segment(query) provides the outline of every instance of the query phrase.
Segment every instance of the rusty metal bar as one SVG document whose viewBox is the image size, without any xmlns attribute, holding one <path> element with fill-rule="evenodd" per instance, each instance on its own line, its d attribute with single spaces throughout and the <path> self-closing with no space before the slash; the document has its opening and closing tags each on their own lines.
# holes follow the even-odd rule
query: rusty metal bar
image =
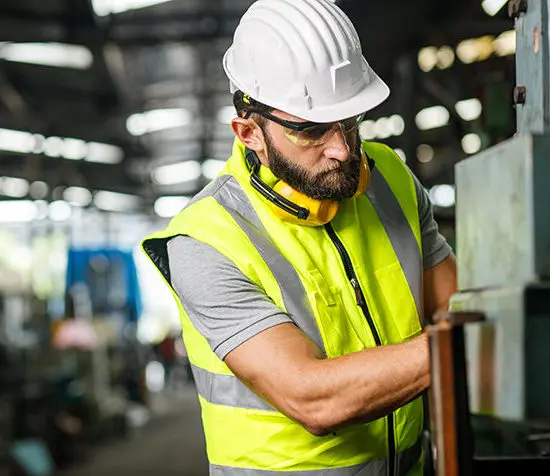
<svg viewBox="0 0 550 476">
<path fill-rule="evenodd" d="M 437 476 L 464 476 L 473 474 L 473 438 L 470 423 L 463 324 L 484 321 L 483 313 L 448 313 L 442 317 L 437 315 L 436 324 L 427 328 L 429 338 L 432 373 L 432 384 L 429 392 L 430 404 L 430 419 L 431 423 L 435 471 Z"/>
</svg>

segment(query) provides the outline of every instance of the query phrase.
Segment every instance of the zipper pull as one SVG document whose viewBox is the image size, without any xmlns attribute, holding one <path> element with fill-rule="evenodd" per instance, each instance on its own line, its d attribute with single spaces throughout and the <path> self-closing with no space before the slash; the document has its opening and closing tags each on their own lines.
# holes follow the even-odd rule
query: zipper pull
<svg viewBox="0 0 550 476">
<path fill-rule="evenodd" d="M 350 281 L 353 288 L 354 289 L 357 303 L 357 305 L 362 306 L 366 304 L 359 284 L 357 280 L 358 279 L 352 278 Z"/>
</svg>

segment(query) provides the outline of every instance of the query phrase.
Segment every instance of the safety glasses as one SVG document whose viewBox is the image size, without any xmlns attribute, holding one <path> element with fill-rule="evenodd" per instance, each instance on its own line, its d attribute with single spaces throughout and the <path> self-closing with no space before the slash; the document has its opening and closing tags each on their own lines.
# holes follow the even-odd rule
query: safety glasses
<svg viewBox="0 0 550 476">
<path fill-rule="evenodd" d="M 359 125 L 364 119 L 364 113 L 344 120 L 330 123 L 300 122 L 287 121 L 268 112 L 249 110 L 244 117 L 246 120 L 254 112 L 271 121 L 281 125 L 284 129 L 285 136 L 296 145 L 302 147 L 310 147 L 322 145 L 327 142 L 335 132 L 340 131 L 345 135 L 357 129 Z"/>
</svg>

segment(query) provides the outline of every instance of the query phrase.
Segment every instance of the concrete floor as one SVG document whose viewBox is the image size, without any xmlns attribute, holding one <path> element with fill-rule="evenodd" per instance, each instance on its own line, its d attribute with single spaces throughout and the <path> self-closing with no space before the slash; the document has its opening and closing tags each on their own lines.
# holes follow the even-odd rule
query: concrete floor
<svg viewBox="0 0 550 476">
<path fill-rule="evenodd" d="M 94 448 L 84 464 L 59 473 L 59 476 L 192 476 L 208 475 L 208 469 L 203 432 L 200 419 L 200 408 L 194 387 L 190 386 L 178 390 L 176 394 L 158 396 L 154 404 L 155 416 L 143 427 L 135 431 L 129 439 L 113 441 L 102 447 Z"/>
</svg>

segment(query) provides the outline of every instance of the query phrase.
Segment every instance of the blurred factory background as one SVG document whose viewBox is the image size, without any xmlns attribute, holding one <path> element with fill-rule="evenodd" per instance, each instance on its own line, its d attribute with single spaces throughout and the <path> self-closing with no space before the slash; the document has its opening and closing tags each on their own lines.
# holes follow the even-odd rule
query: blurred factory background
<svg viewBox="0 0 550 476">
<path fill-rule="evenodd" d="M 156 272 L 137 250 L 140 239 L 163 226 L 219 171 L 229 155 L 234 136 L 228 124 L 234 114 L 221 60 L 241 16 L 252 0 L 1 0 L 0 5 L 0 343 L 0 474 L 9 474 L 15 463 L 21 474 L 51 475 L 55 466 L 68 474 L 207 474 L 197 403 L 180 333 L 176 307 Z M 458 162 L 512 136 L 516 130 L 512 94 L 515 78 L 515 32 L 503 0 L 388 0 L 382 1 L 338 0 L 357 27 L 367 59 L 393 90 L 390 99 L 369 114 L 359 130 L 364 139 L 381 141 L 393 147 L 428 188 L 441 229 L 454 247 L 455 225 L 454 165 Z"/>
</svg>

